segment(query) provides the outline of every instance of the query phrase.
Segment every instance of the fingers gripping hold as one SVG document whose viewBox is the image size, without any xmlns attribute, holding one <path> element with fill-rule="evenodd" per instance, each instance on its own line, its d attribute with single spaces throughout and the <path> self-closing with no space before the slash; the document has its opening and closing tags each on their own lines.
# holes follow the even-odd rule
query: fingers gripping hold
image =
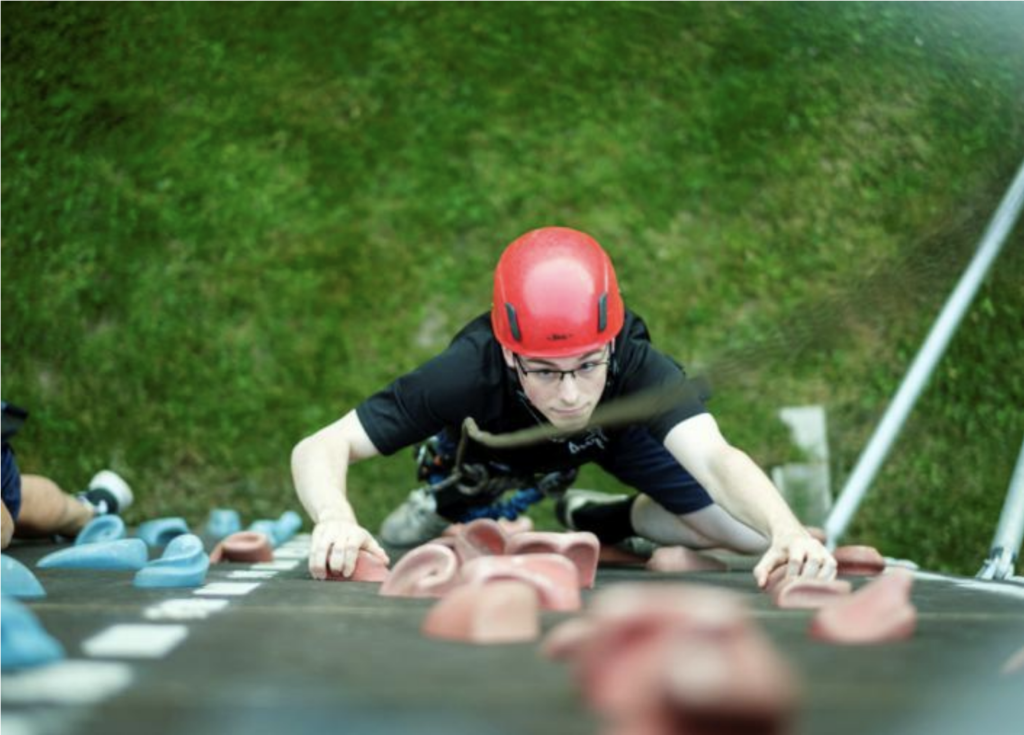
<svg viewBox="0 0 1024 735">
<path fill-rule="evenodd" d="M 354 569 L 356 557 L 358 552 L 358 547 L 353 548 L 351 537 L 343 537 L 332 545 L 327 566 L 328 575 L 333 574 L 340 574 L 345 577 L 351 576 Z"/>
<path fill-rule="evenodd" d="M 322 580 L 332 575 L 337 576 L 351 577 L 355 570 L 361 547 L 377 556 L 387 564 L 388 556 L 368 531 L 353 521 L 328 520 L 317 524 L 314 530 L 309 563 L 310 574 L 315 579 Z"/>
</svg>

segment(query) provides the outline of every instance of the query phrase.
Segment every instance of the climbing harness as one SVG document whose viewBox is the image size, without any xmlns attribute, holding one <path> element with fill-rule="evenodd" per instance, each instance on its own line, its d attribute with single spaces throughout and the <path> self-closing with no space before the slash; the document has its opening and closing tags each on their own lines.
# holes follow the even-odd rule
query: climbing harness
<svg viewBox="0 0 1024 735">
<path fill-rule="evenodd" d="M 557 497 L 569 487 L 577 475 L 576 469 L 563 470 L 528 478 L 515 475 L 509 466 L 497 462 L 469 463 L 463 461 L 465 445 L 465 430 L 457 447 L 444 432 L 427 440 L 416 449 L 417 475 L 436 499 L 438 508 L 444 516 L 462 522 L 483 518 L 514 520 L 531 506 L 548 497 Z M 499 500 L 505 493 L 512 490 L 516 491 L 506 500 Z"/>
</svg>

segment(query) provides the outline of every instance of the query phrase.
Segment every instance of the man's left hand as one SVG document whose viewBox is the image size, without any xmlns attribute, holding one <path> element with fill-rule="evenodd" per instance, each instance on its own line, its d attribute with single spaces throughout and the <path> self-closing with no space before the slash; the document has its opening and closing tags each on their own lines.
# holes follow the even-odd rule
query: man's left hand
<svg viewBox="0 0 1024 735">
<path fill-rule="evenodd" d="M 830 580 L 836 577 L 837 562 L 824 546 L 804 530 L 790 534 L 773 537 L 771 546 L 754 569 L 754 576 L 760 588 L 766 587 L 769 575 L 777 567 L 787 565 L 787 577 L 803 577 Z"/>
</svg>

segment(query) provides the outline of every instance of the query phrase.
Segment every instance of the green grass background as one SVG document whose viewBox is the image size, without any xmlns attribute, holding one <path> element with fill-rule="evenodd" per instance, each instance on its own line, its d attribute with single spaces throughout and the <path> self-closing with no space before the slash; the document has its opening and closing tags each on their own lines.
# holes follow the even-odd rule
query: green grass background
<svg viewBox="0 0 1024 735">
<path fill-rule="evenodd" d="M 627 302 L 647 318 L 658 345 L 717 380 L 713 409 L 727 435 L 767 467 L 797 459 L 776 411 L 786 405 L 822 403 L 828 411 L 834 482 L 841 487 L 1024 155 L 1024 8 L 1014 3 L 815 4 L 561 3 L 2 3 L 2 372 L 4 397 L 33 411 L 16 444 L 21 465 L 75 489 L 107 465 L 128 477 L 138 496 L 128 520 L 180 514 L 198 524 L 212 506 L 237 507 L 249 521 L 297 507 L 287 466 L 292 445 L 443 347 L 462 322 L 489 307 L 491 270 L 502 247 L 520 233 L 548 223 L 578 227 L 595 235 L 615 258 Z M 986 554 L 1024 431 L 1024 242 L 1018 225 L 847 536 L 938 569 L 974 573 Z M 373 528 L 414 483 L 409 453 L 354 467 L 350 492 L 365 524 Z M 608 480 L 588 470 L 585 484 L 613 490 Z"/>
</svg>

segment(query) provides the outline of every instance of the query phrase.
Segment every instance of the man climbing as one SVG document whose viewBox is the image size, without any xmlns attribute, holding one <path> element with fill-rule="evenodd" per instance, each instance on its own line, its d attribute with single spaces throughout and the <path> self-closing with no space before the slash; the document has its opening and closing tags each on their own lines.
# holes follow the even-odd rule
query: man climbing
<svg viewBox="0 0 1024 735">
<path fill-rule="evenodd" d="M 300 500 L 315 522 L 309 564 L 312 577 L 322 580 L 329 571 L 350 576 L 361 548 L 386 559 L 386 552 L 358 521 L 346 494 L 347 469 L 351 463 L 420 443 L 420 477 L 428 482 L 385 520 L 381 535 L 386 543 L 402 546 L 419 544 L 440 533 L 450 523 L 475 517 L 508 490 L 518 488 L 559 497 L 557 515 L 569 529 L 593 531 L 605 545 L 638 536 L 657 543 L 699 548 L 722 547 L 746 554 L 763 554 L 753 573 L 762 587 L 775 566 L 789 565 L 789 573 L 829 579 L 835 575 L 835 559 L 803 528 L 767 477 L 745 453 L 729 444 L 678 364 L 653 346 L 643 320 L 624 308 L 612 262 L 590 235 L 564 227 L 547 227 L 524 234 L 506 248 L 495 271 L 493 309 L 464 326 L 445 351 L 372 396 L 337 421 L 298 443 L 292 454 L 293 477 Z M 592 461 L 639 493 L 621 496 L 566 489 L 580 466 Z M 558 432 L 526 447 L 496 447 L 463 438 L 462 425 L 468 417 L 486 434 L 503 436 L 541 425 Z M 650 395 L 661 398 L 641 417 L 616 425 L 590 424 L 596 408 L 622 405 Z"/>
</svg>

